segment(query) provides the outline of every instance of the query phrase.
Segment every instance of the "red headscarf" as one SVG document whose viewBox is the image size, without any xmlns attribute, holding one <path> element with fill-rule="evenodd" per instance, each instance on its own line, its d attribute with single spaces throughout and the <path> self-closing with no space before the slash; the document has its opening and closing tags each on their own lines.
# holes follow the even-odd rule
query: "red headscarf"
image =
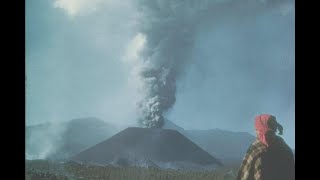
<svg viewBox="0 0 320 180">
<path fill-rule="evenodd" d="M 269 131 L 276 131 L 279 125 L 278 124 L 275 120 L 275 116 L 268 114 L 263 114 L 256 116 L 255 121 L 255 129 L 257 130 L 258 138 L 261 142 L 267 146 L 269 145 L 266 139 L 266 133 Z M 268 122 L 272 119 L 273 119 L 277 125 L 276 124 L 276 129 L 272 129 L 272 126 L 271 128 Z"/>
</svg>

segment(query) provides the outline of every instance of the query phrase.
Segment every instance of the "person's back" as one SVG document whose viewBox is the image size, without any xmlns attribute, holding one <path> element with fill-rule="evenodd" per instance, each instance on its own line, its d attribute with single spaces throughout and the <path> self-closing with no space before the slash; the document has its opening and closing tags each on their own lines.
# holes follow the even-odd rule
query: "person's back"
<svg viewBox="0 0 320 180">
<path fill-rule="evenodd" d="M 251 144 L 243 161 L 238 173 L 237 180 L 291 180 L 295 180 L 295 172 L 294 157 L 292 151 L 282 138 L 274 134 L 278 128 L 282 135 L 282 126 L 276 122 L 275 117 L 271 115 L 264 114 L 256 117 L 255 127 L 257 132 L 257 137 L 256 141 Z"/>
<path fill-rule="evenodd" d="M 281 137 L 277 136 L 275 138 L 275 143 L 271 145 L 267 148 L 267 150 L 262 156 L 262 169 L 263 179 L 272 180 L 294 180 L 295 178 L 294 173 L 295 171 L 294 158 L 292 151 L 284 141 Z"/>
</svg>

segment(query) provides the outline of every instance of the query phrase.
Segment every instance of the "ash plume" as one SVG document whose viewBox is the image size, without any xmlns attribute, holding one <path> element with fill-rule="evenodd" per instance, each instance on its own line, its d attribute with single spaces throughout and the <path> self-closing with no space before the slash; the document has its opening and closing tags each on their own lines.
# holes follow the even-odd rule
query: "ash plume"
<svg viewBox="0 0 320 180">
<path fill-rule="evenodd" d="M 198 1 L 182 0 L 163 0 L 161 1 L 139 0 L 137 6 L 140 13 L 139 25 L 140 31 L 137 36 L 142 37 L 143 43 L 139 50 L 134 70 L 140 85 L 141 96 L 137 104 L 137 109 L 139 116 L 139 122 L 142 127 L 155 128 L 161 128 L 164 123 L 164 115 L 174 104 L 176 100 L 176 82 L 182 74 L 191 60 L 191 52 L 196 32 L 197 24 L 202 21 L 212 23 L 216 20 L 230 15 L 247 15 L 248 11 L 252 15 L 265 8 L 271 8 L 285 1 L 269 1 L 247 0 L 233 1 L 229 0 L 221 1 L 214 1 L 202 0 Z"/>
<path fill-rule="evenodd" d="M 139 122 L 143 127 L 154 128 L 161 128 L 164 123 L 164 119 L 163 114 L 169 110 L 174 104 L 176 100 L 175 96 L 176 90 L 176 82 L 178 77 L 179 77 L 190 60 L 190 52 L 193 42 L 194 29 L 192 25 L 192 14 L 185 12 L 184 3 L 176 1 L 149 1 L 141 1 L 140 9 L 143 13 L 141 20 L 141 27 L 140 32 L 146 39 L 144 46 L 139 55 L 140 64 L 137 70 L 137 74 L 142 84 L 143 95 L 138 103 L 138 110 L 140 114 Z"/>
</svg>

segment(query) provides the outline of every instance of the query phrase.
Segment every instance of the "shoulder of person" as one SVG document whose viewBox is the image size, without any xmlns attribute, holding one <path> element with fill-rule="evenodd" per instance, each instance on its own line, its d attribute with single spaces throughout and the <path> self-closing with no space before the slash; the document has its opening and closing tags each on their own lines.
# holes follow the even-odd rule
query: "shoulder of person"
<svg viewBox="0 0 320 180">
<path fill-rule="evenodd" d="M 278 136 L 276 136 L 276 140 L 277 144 L 284 146 L 288 147 L 286 146 L 289 146 L 287 144 L 282 137 Z"/>
<path fill-rule="evenodd" d="M 278 136 L 277 136 L 276 140 L 277 138 L 277 144 L 281 147 L 287 150 L 287 151 L 291 151 L 289 152 L 293 153 L 292 150 L 284 140 L 282 137 Z"/>
<path fill-rule="evenodd" d="M 281 136 L 277 135 L 275 136 L 278 141 L 285 142 L 283 138 Z"/>
<path fill-rule="evenodd" d="M 257 139 L 257 140 L 253 142 L 250 146 L 247 151 L 247 154 L 249 154 L 253 156 L 258 156 L 262 154 L 267 151 L 267 147 Z"/>
</svg>

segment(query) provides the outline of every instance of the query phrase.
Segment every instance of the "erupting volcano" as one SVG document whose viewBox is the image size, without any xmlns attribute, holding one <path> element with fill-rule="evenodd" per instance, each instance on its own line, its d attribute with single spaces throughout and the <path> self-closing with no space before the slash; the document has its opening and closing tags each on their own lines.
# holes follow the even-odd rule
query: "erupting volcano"
<svg viewBox="0 0 320 180">
<path fill-rule="evenodd" d="M 222 165 L 222 163 L 181 134 L 178 131 L 158 128 L 142 128 L 130 127 L 113 136 L 109 139 L 102 142 L 72 157 L 71 160 L 78 162 L 93 164 L 107 165 L 109 164 L 119 166 L 135 166 L 168 168 L 191 169 L 211 169 Z"/>
</svg>

